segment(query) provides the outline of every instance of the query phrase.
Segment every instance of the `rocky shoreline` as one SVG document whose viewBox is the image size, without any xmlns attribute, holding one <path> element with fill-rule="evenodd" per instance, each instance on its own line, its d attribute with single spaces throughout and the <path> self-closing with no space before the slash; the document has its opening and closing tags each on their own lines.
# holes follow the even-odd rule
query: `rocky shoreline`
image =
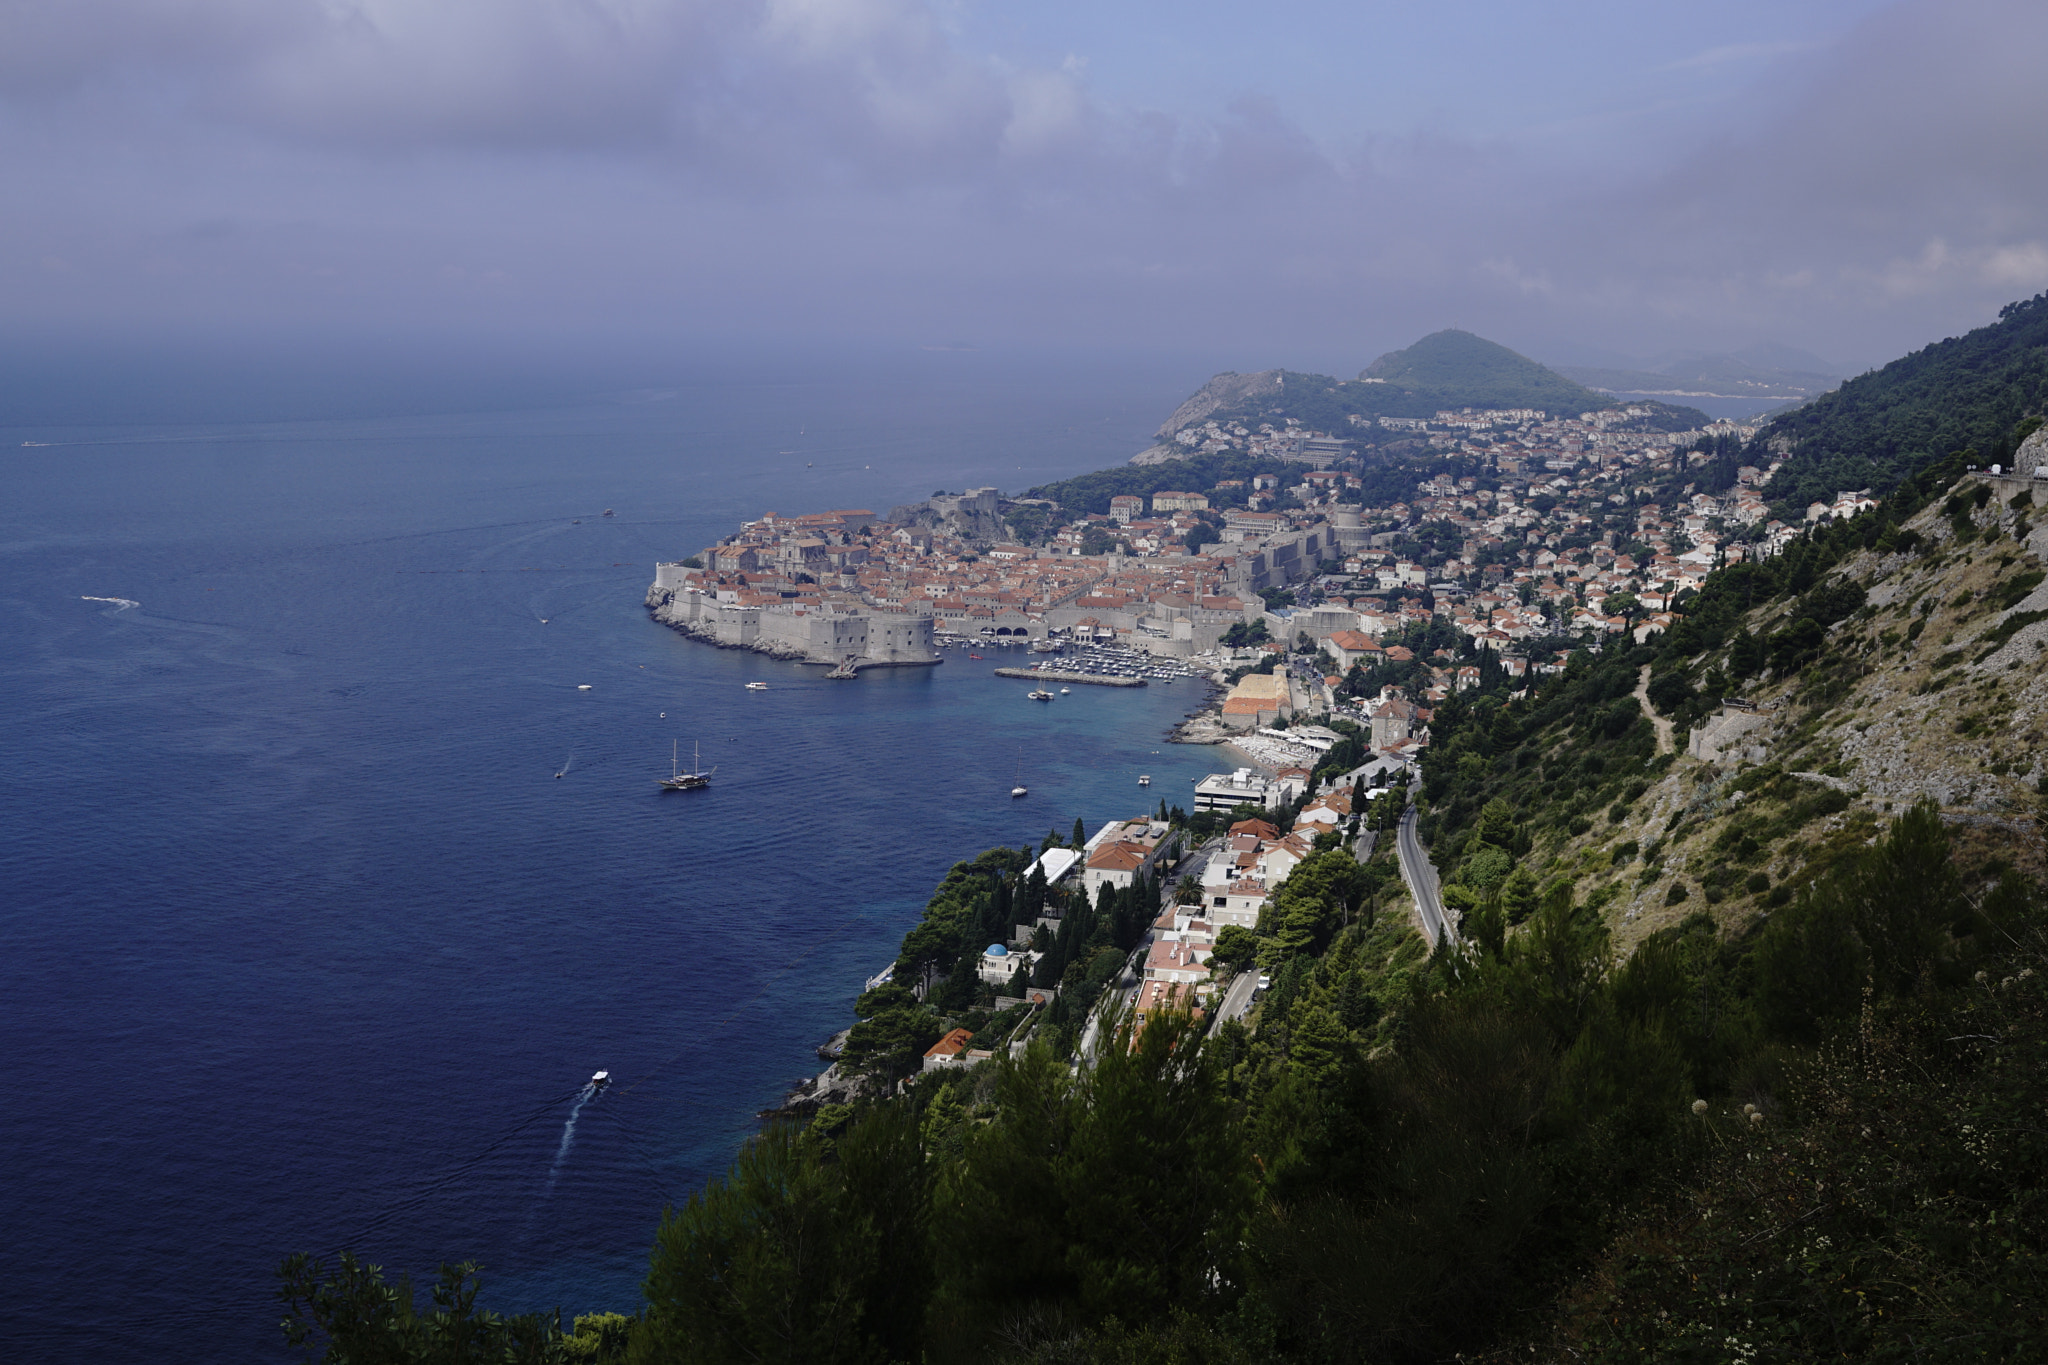
<svg viewBox="0 0 2048 1365">
<path fill-rule="evenodd" d="M 839 1070 L 838 1061 L 851 1031 L 851 1027 L 837 1031 L 816 1049 L 818 1057 L 829 1064 L 823 1072 L 796 1083 L 777 1107 L 761 1111 L 756 1116 L 765 1121 L 809 1118 L 827 1105 L 850 1103 L 864 1088 L 864 1078 L 842 1074 Z"/>
<path fill-rule="evenodd" d="M 1211 745 L 1227 743 L 1234 733 L 1223 724 L 1217 701 L 1227 691 L 1214 681 L 1208 680 L 1208 695 L 1200 707 L 1187 713 L 1183 720 L 1169 730 L 1165 738 L 1170 742 L 1180 744 Z"/>
</svg>

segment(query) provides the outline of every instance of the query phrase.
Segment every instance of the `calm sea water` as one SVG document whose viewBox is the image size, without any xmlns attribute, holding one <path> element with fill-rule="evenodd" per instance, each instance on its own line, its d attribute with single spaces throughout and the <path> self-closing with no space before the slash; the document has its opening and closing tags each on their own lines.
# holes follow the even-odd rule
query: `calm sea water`
<svg viewBox="0 0 2048 1365">
<path fill-rule="evenodd" d="M 915 359 L 879 381 L 718 378 L 548 409 L 303 421 L 0 426 L 0 1052 L 5 1360 L 176 1361 L 280 1358 L 270 1273 L 285 1252 L 349 1247 L 418 1280 L 443 1259 L 480 1259 L 496 1308 L 632 1309 L 659 1212 L 715 1174 L 832 1032 L 953 860 L 1184 797 L 1215 751 L 1164 745 L 1161 733 L 1199 698 L 1193 688 L 1079 689 L 1045 707 L 990 673 L 999 657 L 825 683 L 818 671 L 691 643 L 650 621 L 639 603 L 656 560 L 689 553 L 759 512 L 872 506 L 988 481 L 1010 489 L 1122 459 L 1189 384 L 1186 374 L 1055 367 L 1025 376 Z M 719 769 L 706 793 L 661 794 L 674 740 Z M 603 1066 L 614 1090 L 579 1106 L 579 1083 Z"/>
</svg>

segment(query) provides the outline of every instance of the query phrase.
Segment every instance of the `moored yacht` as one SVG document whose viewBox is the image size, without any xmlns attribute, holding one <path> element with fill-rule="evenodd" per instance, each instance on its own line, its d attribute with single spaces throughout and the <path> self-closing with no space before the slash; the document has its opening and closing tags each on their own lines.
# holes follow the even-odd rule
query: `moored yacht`
<svg viewBox="0 0 2048 1365">
<path fill-rule="evenodd" d="M 700 746 L 693 744 L 693 769 L 686 772 L 679 769 L 676 762 L 679 743 L 672 746 L 672 776 L 667 779 L 658 779 L 660 786 L 666 790 L 680 791 L 707 788 L 716 769 L 702 770 Z"/>
</svg>

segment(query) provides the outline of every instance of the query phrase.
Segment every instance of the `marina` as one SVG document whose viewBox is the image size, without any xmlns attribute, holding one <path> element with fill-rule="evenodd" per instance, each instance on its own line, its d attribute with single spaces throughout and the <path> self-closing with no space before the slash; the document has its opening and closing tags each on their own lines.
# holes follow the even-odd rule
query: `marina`
<svg viewBox="0 0 2048 1365">
<path fill-rule="evenodd" d="M 1142 687 L 1147 685 L 1144 678 L 1128 675 L 1093 674 L 1029 668 L 999 668 L 994 670 L 995 676 L 1066 683 L 1124 687 Z"/>
</svg>

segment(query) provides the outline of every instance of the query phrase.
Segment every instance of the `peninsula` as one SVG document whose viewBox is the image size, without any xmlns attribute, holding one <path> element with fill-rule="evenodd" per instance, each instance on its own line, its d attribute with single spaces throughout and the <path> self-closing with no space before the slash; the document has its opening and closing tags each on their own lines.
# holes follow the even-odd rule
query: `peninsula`
<svg viewBox="0 0 2048 1365">
<path fill-rule="evenodd" d="M 1871 504 L 1862 490 L 1805 507 L 1764 492 L 1783 460 L 1748 426 L 1654 403 L 1615 403 L 1481 338 L 1446 332 L 1380 359 L 1355 383 L 1280 372 L 1214 378 L 1167 418 L 1155 446 L 1129 463 L 1006 497 L 994 487 L 945 492 L 900 507 L 762 516 L 687 559 L 659 565 L 645 601 L 657 620 L 711 643 L 829 667 L 842 678 L 868 666 L 936 664 L 946 646 L 1025 646 L 1048 658 L 1026 677 L 1058 683 L 1141 676 L 1142 666 L 1049 675 L 1106 648 L 1127 664 L 1143 654 L 1232 690 L 1171 735 L 1180 742 L 1233 744 L 1244 761 L 1274 773 L 1315 764 L 1305 722 L 1354 727 L 1384 760 L 1413 762 L 1440 701 L 1498 674 L 1518 683 L 1562 669 L 1572 650 L 1606 639 L 1639 643 L 1672 626 L 1678 600 L 1699 590 L 1716 565 L 1773 557 L 1818 518 L 1846 516 Z"/>
</svg>

